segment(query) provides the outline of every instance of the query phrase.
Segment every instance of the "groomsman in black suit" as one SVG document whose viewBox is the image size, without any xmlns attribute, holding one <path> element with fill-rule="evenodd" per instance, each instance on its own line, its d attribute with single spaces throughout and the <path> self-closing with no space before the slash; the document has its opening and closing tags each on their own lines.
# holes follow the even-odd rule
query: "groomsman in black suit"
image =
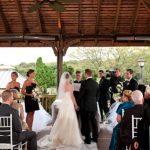
<svg viewBox="0 0 150 150">
<path fill-rule="evenodd" d="M 15 144 L 21 142 L 28 141 L 28 150 L 37 150 L 37 146 L 36 133 L 32 131 L 22 131 L 21 123 L 20 120 L 19 116 L 18 111 L 10 106 L 13 101 L 13 93 L 9 90 L 7 90 L 3 92 L 2 95 L 3 102 L 0 106 L 0 116 L 10 116 L 11 113 L 12 115 L 12 126 L 13 142 Z M 0 138 L 0 143 L 6 143 L 10 141 L 10 139 L 6 137 L 2 137 L 4 138 Z"/>
<path fill-rule="evenodd" d="M 126 79 L 123 84 L 123 92 L 125 90 L 129 90 L 134 91 L 138 89 L 138 84 L 136 80 L 134 79 L 133 78 L 133 70 L 131 69 L 127 69 L 126 72 L 125 77 L 126 75 Z"/>
<path fill-rule="evenodd" d="M 97 106 L 97 97 L 98 87 L 98 83 L 92 79 L 92 71 L 90 69 L 86 69 L 85 71 L 85 75 L 86 79 L 81 85 L 80 93 L 81 103 L 80 108 L 83 113 L 82 120 L 84 129 L 81 131 L 84 131 L 85 138 L 85 142 L 86 144 L 90 144 L 92 139 L 95 143 L 96 141 L 97 143 L 98 133 L 98 127 L 96 118 Z M 91 130 L 92 132 L 92 138 L 91 137 Z"/>
<path fill-rule="evenodd" d="M 99 84 L 98 96 L 99 96 L 98 100 L 100 109 L 101 117 L 102 122 L 104 118 L 104 116 L 103 111 L 105 114 L 109 111 L 108 104 L 108 100 L 110 100 L 110 95 L 109 90 L 110 84 L 109 80 L 106 79 L 104 75 L 104 71 L 103 70 L 99 70 L 99 75 L 100 79 Z"/>
<path fill-rule="evenodd" d="M 118 89 L 117 88 L 118 85 L 122 86 L 122 84 L 124 80 L 121 76 L 121 72 L 119 68 L 116 68 L 114 72 L 114 73 L 111 74 L 110 85 L 111 89 L 110 87 L 111 91 L 110 89 L 111 93 L 111 103 L 112 105 L 115 101 L 113 97 L 113 94 L 119 93 Z"/>
<path fill-rule="evenodd" d="M 82 81 L 81 78 L 81 72 L 80 71 L 76 71 L 76 80 L 74 82 L 76 86 L 80 87 L 81 86 Z M 79 91 L 78 89 L 74 89 L 74 93 L 73 91 L 74 95 L 74 96 L 76 100 L 78 106 L 80 107 L 79 96 L 80 92 L 80 88 L 79 87 Z M 79 111 L 77 111 L 77 116 L 79 120 L 79 113 L 80 115 Z"/>
</svg>

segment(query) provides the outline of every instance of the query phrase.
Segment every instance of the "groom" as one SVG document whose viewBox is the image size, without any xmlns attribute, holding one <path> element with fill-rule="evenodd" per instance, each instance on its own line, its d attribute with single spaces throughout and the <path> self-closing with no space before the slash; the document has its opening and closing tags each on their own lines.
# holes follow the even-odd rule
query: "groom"
<svg viewBox="0 0 150 150">
<path fill-rule="evenodd" d="M 97 143 L 98 133 L 98 129 L 96 117 L 97 107 L 97 97 L 98 87 L 98 83 L 92 79 L 92 71 L 90 69 L 86 69 L 85 72 L 85 76 L 86 80 L 82 82 L 80 92 L 80 99 L 81 101 L 80 110 L 82 114 L 81 115 L 81 119 L 82 127 L 81 131 L 83 135 L 84 133 L 85 138 L 85 142 L 86 144 L 90 144 L 92 139 L 95 143 L 96 141 Z M 92 138 L 91 137 L 91 130 L 92 132 Z"/>
</svg>

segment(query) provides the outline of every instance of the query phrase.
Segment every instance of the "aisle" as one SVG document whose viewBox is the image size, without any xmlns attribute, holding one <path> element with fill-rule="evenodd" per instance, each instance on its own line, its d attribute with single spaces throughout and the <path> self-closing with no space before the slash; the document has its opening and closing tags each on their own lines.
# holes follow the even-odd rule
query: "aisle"
<svg viewBox="0 0 150 150">
<path fill-rule="evenodd" d="M 50 128 L 50 126 L 41 131 L 37 133 L 37 140 L 44 136 L 45 135 L 50 133 L 51 126 Z M 97 144 L 93 142 L 94 143 L 89 144 L 85 144 L 85 146 L 86 150 L 98 150 L 97 145 Z M 76 148 L 74 147 L 65 147 L 63 148 L 59 148 L 55 150 L 76 150 Z M 42 147 L 42 149 L 38 147 L 38 150 L 50 150 L 46 148 L 47 149 L 43 149 Z"/>
<path fill-rule="evenodd" d="M 104 124 L 104 123 L 100 125 L 100 131 L 98 141 L 98 150 L 109 150 L 109 146 L 111 138 L 112 132 L 108 125 L 109 124 Z"/>
<path fill-rule="evenodd" d="M 96 143 L 94 143 L 94 142 L 89 145 L 89 144 L 84 145 L 86 146 L 86 150 L 107 150 L 109 149 L 110 139 L 111 141 L 111 136 L 112 132 L 108 125 L 109 124 L 101 124 L 100 127 L 100 131 L 98 141 L 98 149 Z M 46 128 L 40 132 L 37 133 L 37 139 L 39 139 L 45 135 L 50 133 L 50 128 L 51 128 L 50 126 Z M 64 147 L 66 148 L 56 149 L 59 150 L 76 150 L 75 148 L 71 147 Z M 38 148 L 38 150 L 47 150 L 49 149 L 44 149 Z"/>
</svg>

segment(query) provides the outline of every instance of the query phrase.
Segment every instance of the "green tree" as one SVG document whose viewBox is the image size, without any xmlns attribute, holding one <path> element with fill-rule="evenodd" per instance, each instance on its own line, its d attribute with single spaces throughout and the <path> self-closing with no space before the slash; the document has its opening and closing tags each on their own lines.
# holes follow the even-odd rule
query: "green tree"
<svg viewBox="0 0 150 150">
<path fill-rule="evenodd" d="M 16 71 L 23 75 L 24 76 L 26 76 L 26 74 L 29 69 L 35 69 L 35 63 L 25 63 L 24 62 L 20 63 L 20 64 L 15 66 Z"/>
<path fill-rule="evenodd" d="M 117 67 L 121 69 L 122 75 L 124 75 L 125 70 L 128 68 L 130 68 L 134 70 L 134 74 L 135 78 L 139 80 L 140 78 L 140 67 L 139 67 L 137 62 L 140 57 L 144 58 L 146 62 L 144 68 L 144 78 L 145 84 L 149 84 L 150 82 L 149 73 L 150 75 L 150 67 L 149 69 L 150 61 L 150 47 L 107 47 L 99 48 L 93 47 L 95 48 L 78 48 L 76 52 L 71 54 L 71 55 L 69 56 L 75 60 L 73 64 L 74 68 L 78 67 L 78 69 L 83 70 L 86 68 L 89 68 L 95 71 L 96 72 L 98 72 L 99 69 L 108 70 L 113 70 Z M 72 66 L 71 63 L 68 62 L 68 65 Z"/>
<path fill-rule="evenodd" d="M 74 72 L 74 68 L 70 65 L 67 65 L 67 63 L 64 63 L 63 66 L 63 72 L 69 72 L 72 76 Z"/>
<path fill-rule="evenodd" d="M 39 86 L 43 87 L 44 89 L 45 90 L 50 87 L 52 86 L 56 86 L 56 75 L 57 77 L 56 72 L 56 68 L 53 66 L 48 66 L 44 63 L 43 62 L 41 57 L 39 57 L 36 62 L 36 80 Z"/>
</svg>

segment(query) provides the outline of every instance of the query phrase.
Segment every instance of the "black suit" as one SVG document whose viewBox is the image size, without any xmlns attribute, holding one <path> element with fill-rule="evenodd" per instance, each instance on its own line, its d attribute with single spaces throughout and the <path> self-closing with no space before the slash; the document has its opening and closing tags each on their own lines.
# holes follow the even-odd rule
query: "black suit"
<svg viewBox="0 0 150 150">
<path fill-rule="evenodd" d="M 110 96 L 109 89 L 110 85 L 108 80 L 104 77 L 103 76 L 100 80 L 99 85 L 99 89 L 98 93 L 99 99 L 98 98 L 101 115 L 101 119 L 103 120 L 103 112 L 104 110 L 105 114 L 109 111 L 108 104 L 108 100 L 110 100 Z"/>
<path fill-rule="evenodd" d="M 82 125 L 82 132 L 85 136 L 87 141 L 89 142 L 91 141 L 91 137 L 90 134 L 91 130 L 90 125 L 92 128 L 92 135 L 95 140 L 97 140 L 98 136 L 98 129 L 96 117 L 97 107 L 97 97 L 98 87 L 98 83 L 91 78 L 90 78 L 86 80 L 81 84 L 80 95 L 81 104 L 80 106 L 82 114 L 82 115 L 81 119 L 83 124 Z"/>
<path fill-rule="evenodd" d="M 136 80 L 132 78 L 130 81 L 124 81 L 123 86 L 123 92 L 125 90 L 129 90 L 134 91 L 138 89 L 138 84 Z"/>
<path fill-rule="evenodd" d="M 143 105 L 135 105 L 135 106 L 130 108 L 126 110 L 122 119 L 120 123 L 120 128 L 118 129 L 117 138 L 117 150 L 121 150 L 125 148 L 126 146 L 130 146 L 132 139 L 132 115 L 134 115 L 134 117 L 142 117 L 143 113 Z"/>
<path fill-rule="evenodd" d="M 76 100 L 78 106 L 80 107 L 80 103 L 79 99 L 80 91 L 73 91 L 74 96 Z M 80 111 L 76 111 L 77 115 L 78 120 L 79 119 L 80 113 Z M 81 84 L 82 83 L 81 79 L 80 81 L 75 80 L 74 83 L 78 83 Z"/>
<path fill-rule="evenodd" d="M 73 93 L 75 98 L 78 105 L 79 106 L 80 106 L 79 97 L 80 91 L 74 91 Z M 79 81 L 75 80 L 74 83 L 78 83 L 81 84 L 82 82 L 83 81 Z"/>
<path fill-rule="evenodd" d="M 19 116 L 18 111 L 7 104 L 4 104 L 0 105 L 0 116 L 10 116 L 8 115 L 12 114 L 12 124 L 13 138 L 13 142 L 14 144 L 20 142 L 28 141 L 28 150 L 36 150 L 37 148 L 36 133 L 32 131 L 22 131 L 22 129 Z M 9 139 L 7 137 L 5 138 L 0 138 L 0 143 L 6 142 L 8 141 L 9 143 Z"/>
</svg>

